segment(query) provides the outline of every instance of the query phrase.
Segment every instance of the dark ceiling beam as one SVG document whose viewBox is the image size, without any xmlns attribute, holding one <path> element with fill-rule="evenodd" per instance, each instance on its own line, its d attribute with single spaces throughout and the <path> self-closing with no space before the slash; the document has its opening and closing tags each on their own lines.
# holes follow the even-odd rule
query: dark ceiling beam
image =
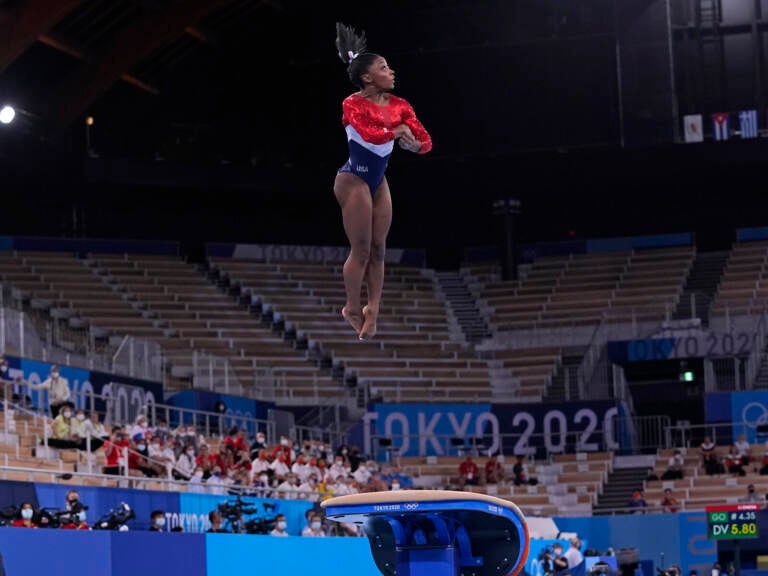
<svg viewBox="0 0 768 576">
<path fill-rule="evenodd" d="M 59 131 L 67 127 L 95 101 L 137 64 L 151 55 L 154 51 L 184 34 L 187 27 L 196 25 L 205 15 L 232 0 L 171 0 L 164 9 L 147 13 L 116 34 L 109 46 L 104 47 L 100 53 L 93 56 L 90 66 L 72 75 L 57 92 L 57 97 L 50 105 L 48 118 L 54 131 Z"/>
<path fill-rule="evenodd" d="M 49 31 L 62 19 L 80 4 L 83 0 L 27 0 L 12 5 L 6 8 L 0 8 L 0 73 L 4 69 L 35 43 L 39 35 Z"/>
<path fill-rule="evenodd" d="M 56 38 L 49 34 L 43 34 L 38 37 L 39 42 L 66 54 L 76 59 L 83 61 L 89 60 L 88 55 L 81 50 L 70 43 Z M 158 88 L 128 73 L 124 73 L 121 77 L 124 81 L 133 85 L 154 95 L 160 94 Z"/>
</svg>

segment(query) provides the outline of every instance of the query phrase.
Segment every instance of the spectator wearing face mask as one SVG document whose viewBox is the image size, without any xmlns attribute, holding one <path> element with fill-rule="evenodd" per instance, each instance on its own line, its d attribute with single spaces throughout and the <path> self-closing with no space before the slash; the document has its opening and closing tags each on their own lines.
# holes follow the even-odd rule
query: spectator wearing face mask
<svg viewBox="0 0 768 576">
<path fill-rule="evenodd" d="M 340 455 L 335 457 L 334 463 L 330 466 L 329 473 L 331 477 L 335 479 L 340 475 L 346 477 L 351 471 L 349 467 L 345 462 L 344 457 Z"/>
<path fill-rule="evenodd" d="M 285 479 L 290 472 L 289 464 L 287 458 L 284 453 L 280 453 L 280 455 L 271 463 L 270 467 L 273 472 L 273 478 L 274 478 L 280 481 L 286 480 Z"/>
<path fill-rule="evenodd" d="M 171 438 L 171 433 L 166 420 L 162 419 L 158 419 L 157 424 L 153 431 L 153 436 L 160 438 L 161 442 L 165 444 L 170 436 Z"/>
<path fill-rule="evenodd" d="M 21 506 L 17 518 L 13 520 L 11 527 L 28 528 L 38 528 L 38 525 L 33 520 L 35 513 L 32 503 L 28 502 L 24 502 Z"/>
<path fill-rule="evenodd" d="M 135 424 L 132 427 L 129 434 L 135 440 L 139 438 L 149 441 L 152 435 L 149 426 L 148 420 L 146 416 L 141 415 L 137 417 Z"/>
<path fill-rule="evenodd" d="M 225 476 L 219 466 L 215 466 L 212 471 L 212 475 L 207 479 L 205 484 L 207 488 L 208 493 L 219 495 L 227 495 L 227 488 L 231 482 L 228 477 Z"/>
<path fill-rule="evenodd" d="M 48 440 L 48 445 L 55 448 L 64 449 L 75 449 L 79 447 L 79 442 L 73 438 L 71 426 L 72 420 L 72 409 L 66 406 L 56 415 L 51 424 L 51 436 Z"/>
<path fill-rule="evenodd" d="M 86 418 L 85 411 L 81 409 L 75 410 L 75 416 L 70 421 L 70 428 L 72 439 L 78 443 L 77 449 L 94 451 L 100 448 L 104 442 L 101 438 L 92 437 L 89 431 L 89 422 Z"/>
<path fill-rule="evenodd" d="M 236 454 L 242 451 L 250 452 L 245 437 L 246 431 L 234 425 L 228 432 L 228 436 L 223 440 L 223 444 L 225 445 Z"/>
<path fill-rule="evenodd" d="M 149 477 L 157 477 L 162 475 L 163 471 L 162 467 L 158 464 L 150 460 L 148 448 L 146 440 L 139 438 L 136 442 L 132 444 L 128 452 L 128 463 L 129 469 L 133 472 L 139 472 L 143 475 Z"/>
<path fill-rule="evenodd" d="M 36 390 L 48 390 L 48 395 L 49 407 L 51 412 L 51 416 L 55 419 L 62 410 L 67 407 L 72 411 L 75 407 L 71 400 L 71 393 L 67 379 L 60 375 L 59 367 L 54 365 L 52 367 L 48 378 L 41 383 L 36 385 L 29 383 L 28 388 Z"/>
<path fill-rule="evenodd" d="M 211 475 L 213 469 L 216 464 L 216 454 L 209 454 L 209 449 L 207 444 L 201 444 L 196 460 L 196 466 L 201 468 L 203 472 L 203 479 L 207 480 Z"/>
<path fill-rule="evenodd" d="M 250 455 L 252 459 L 256 459 L 261 451 L 267 451 L 267 446 L 266 437 L 263 432 L 257 432 L 254 442 L 250 445 Z"/>
<path fill-rule="evenodd" d="M 361 486 L 367 484 L 373 473 L 377 471 L 375 462 L 368 460 L 364 465 L 360 465 L 352 474 L 353 477 L 357 483 Z"/>
<path fill-rule="evenodd" d="M 285 537 L 290 535 L 287 532 L 287 526 L 286 517 L 282 514 L 278 514 L 276 517 L 276 522 L 275 527 L 270 533 L 271 536 Z"/>
<path fill-rule="evenodd" d="M 179 478 L 189 480 L 195 472 L 196 464 L 194 447 L 190 446 L 186 446 L 176 461 L 175 472 L 174 476 L 179 475 Z"/>
<path fill-rule="evenodd" d="M 753 484 L 749 484 L 747 490 L 747 495 L 739 499 L 739 503 L 764 503 L 764 498 L 757 493 Z"/>
<path fill-rule="evenodd" d="M 165 514 L 162 510 L 155 510 L 151 512 L 150 521 L 150 526 L 149 531 L 160 532 L 166 531 L 164 529 L 166 521 Z"/>
<path fill-rule="evenodd" d="M 322 528 L 322 520 L 320 516 L 316 514 L 313 514 L 310 519 L 309 523 L 302 531 L 301 535 L 305 537 L 325 537 L 326 535 L 325 531 Z"/>
<path fill-rule="evenodd" d="M 277 459 L 281 456 L 284 456 L 285 458 L 284 462 L 290 467 L 292 463 L 293 457 L 293 452 L 290 440 L 285 436 L 281 436 L 279 444 L 273 448 L 271 455 L 273 461 Z"/>
</svg>

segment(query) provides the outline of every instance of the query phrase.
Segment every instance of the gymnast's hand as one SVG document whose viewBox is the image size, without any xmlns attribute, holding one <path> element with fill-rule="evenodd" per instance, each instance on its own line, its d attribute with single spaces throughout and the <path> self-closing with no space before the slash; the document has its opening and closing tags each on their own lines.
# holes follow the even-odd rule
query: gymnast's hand
<svg viewBox="0 0 768 576">
<path fill-rule="evenodd" d="M 414 137 L 409 127 L 405 124 L 401 124 L 394 129 L 399 146 L 403 149 L 413 152 L 418 152 L 421 147 L 421 143 Z"/>
</svg>

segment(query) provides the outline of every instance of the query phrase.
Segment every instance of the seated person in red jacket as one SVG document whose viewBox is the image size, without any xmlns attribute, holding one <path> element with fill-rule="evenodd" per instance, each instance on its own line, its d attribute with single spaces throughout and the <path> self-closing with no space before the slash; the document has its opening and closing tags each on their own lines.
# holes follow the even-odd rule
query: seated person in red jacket
<svg viewBox="0 0 768 576">
<path fill-rule="evenodd" d="M 459 464 L 459 472 L 460 478 L 463 484 L 476 486 L 479 482 L 479 478 L 480 470 L 476 463 L 473 460 L 471 455 L 467 455 L 466 459 Z"/>
<path fill-rule="evenodd" d="M 245 429 L 241 429 L 234 425 L 228 432 L 228 436 L 223 440 L 223 444 L 235 454 L 243 450 L 248 451 L 249 449 L 245 439 Z"/>
<path fill-rule="evenodd" d="M 12 527 L 31 528 L 38 528 L 38 525 L 34 521 L 35 512 L 33 506 L 30 502 L 24 502 L 21 507 L 18 515 L 11 525 Z"/>
<path fill-rule="evenodd" d="M 485 476 L 487 484 L 493 484 L 503 482 L 505 478 L 503 466 L 498 460 L 496 455 L 494 453 L 488 460 L 485 465 Z"/>
</svg>

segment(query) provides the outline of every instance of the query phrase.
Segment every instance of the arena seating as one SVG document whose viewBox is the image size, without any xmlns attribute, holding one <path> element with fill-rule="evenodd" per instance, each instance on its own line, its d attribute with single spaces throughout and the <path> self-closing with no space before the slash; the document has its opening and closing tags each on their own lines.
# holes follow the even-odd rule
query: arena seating
<svg viewBox="0 0 768 576">
<path fill-rule="evenodd" d="M 718 475 L 707 476 L 701 467 L 701 459 L 697 449 L 687 451 L 684 457 L 684 478 L 680 480 L 651 480 L 645 482 L 645 498 L 649 506 L 659 506 L 664 496 L 664 489 L 669 488 L 684 510 L 699 510 L 709 505 L 738 503 L 746 494 L 748 484 L 754 484 L 757 492 L 761 494 L 768 493 L 768 476 L 762 476 L 755 473 L 760 464 L 747 466 L 745 477 L 727 473 Z M 672 449 L 660 450 L 653 471 L 659 478 L 667 468 L 668 458 L 674 453 Z M 764 450 L 762 446 L 752 446 L 751 452 L 754 462 L 758 463 L 762 462 Z"/>
<path fill-rule="evenodd" d="M 501 484 L 485 484 L 482 480 L 479 486 L 465 486 L 465 490 L 492 495 L 514 501 L 524 513 L 539 516 L 580 513 L 590 516 L 592 507 L 600 493 L 612 467 L 613 457 L 611 453 L 554 454 L 549 462 L 527 463 L 528 476 L 538 480 L 538 484 L 518 486 L 508 482 Z M 464 456 L 442 456 L 431 458 L 401 458 L 397 460 L 404 472 L 413 476 L 418 485 L 430 487 L 462 487 L 457 471 Z M 511 478 L 514 459 L 507 459 L 503 464 L 506 476 Z M 475 461 L 482 471 L 488 458 L 478 457 Z"/>
<path fill-rule="evenodd" d="M 764 309 L 764 304 L 768 291 L 766 264 L 768 257 L 768 241 L 756 241 L 755 242 L 735 243 L 732 248 L 710 313 L 712 317 L 721 317 L 727 314 L 733 316 L 761 313 Z"/>
<path fill-rule="evenodd" d="M 518 392 L 507 371 L 494 371 L 494 364 L 476 357 L 465 341 L 448 308 L 435 290 L 431 271 L 403 266 L 387 266 L 377 337 L 371 342 L 360 342 L 339 313 L 345 302 L 340 264 L 268 262 L 240 259 L 216 259 L 211 260 L 212 266 L 240 286 L 265 308 L 271 310 L 300 336 L 308 339 L 311 347 L 330 356 L 334 364 L 344 367 L 347 374 L 356 376 L 358 384 L 370 389 L 370 396 L 392 401 L 487 401 L 489 397 L 515 399 Z"/>
<path fill-rule="evenodd" d="M 537 258 L 518 281 L 503 282 L 488 266 L 466 267 L 464 273 L 474 290 L 481 308 L 494 332 L 591 325 L 596 325 L 604 319 L 611 322 L 626 322 L 634 320 L 663 320 L 674 308 L 695 255 L 694 247 L 680 247 L 603 253 L 575 254 L 565 256 Z"/>
</svg>

